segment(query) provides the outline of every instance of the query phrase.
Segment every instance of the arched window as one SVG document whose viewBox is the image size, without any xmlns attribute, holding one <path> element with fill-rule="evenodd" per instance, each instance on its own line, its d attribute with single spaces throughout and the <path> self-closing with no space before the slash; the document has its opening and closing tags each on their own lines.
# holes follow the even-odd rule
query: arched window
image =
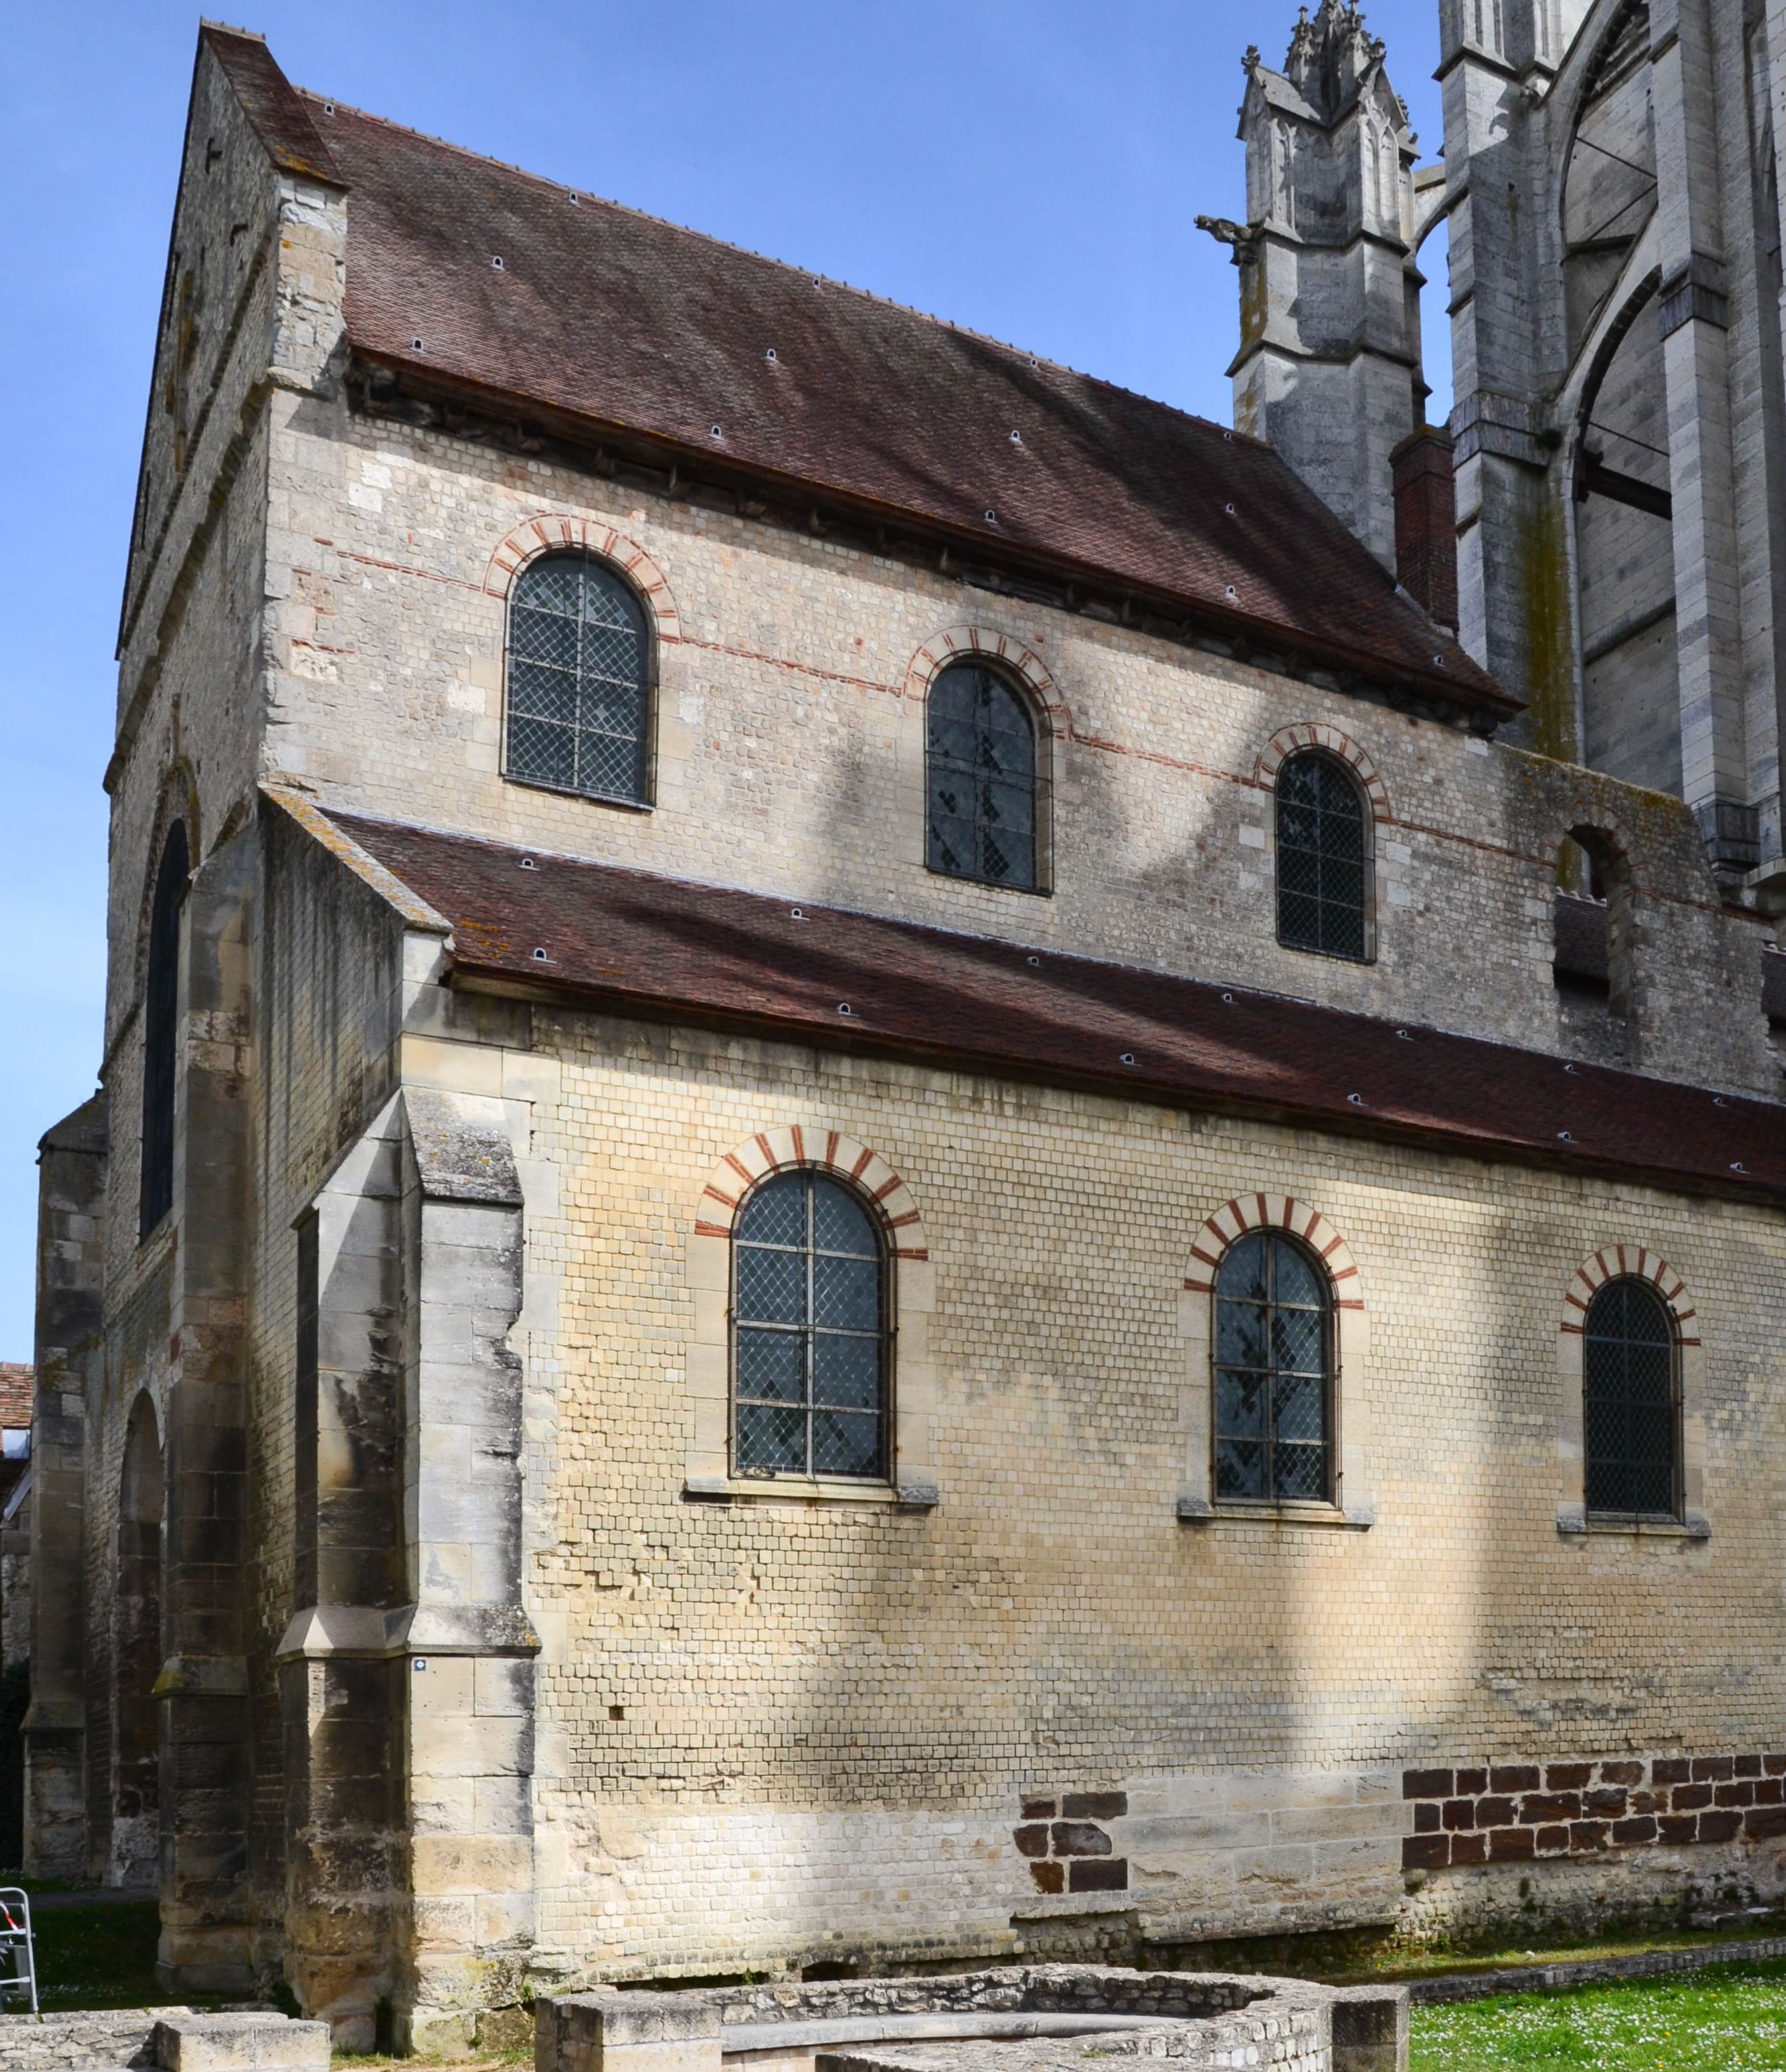
<svg viewBox="0 0 1786 2072">
<path fill-rule="evenodd" d="M 1679 1512 L 1679 1427 L 1676 1342 L 1666 1305 L 1649 1282 L 1628 1276 L 1611 1279 L 1595 1294 L 1583 1328 L 1582 1384 L 1585 1496 L 1589 1514 L 1673 1518 Z"/>
<path fill-rule="evenodd" d="M 156 877 L 150 923 L 143 1018 L 144 1034 L 139 1216 L 139 1236 L 147 1237 L 171 1210 L 173 1199 L 178 1007 L 181 913 L 189 867 L 187 839 L 183 822 L 175 821 L 166 837 Z"/>
<path fill-rule="evenodd" d="M 887 1265 L 883 1240 L 870 1211 L 852 1190 L 820 1173 L 801 1168 L 771 1176 L 752 1193 L 738 1216 L 733 1248 L 733 1454 L 735 1474 L 879 1478 L 887 1473 L 886 1437 L 888 1368 Z"/>
<path fill-rule="evenodd" d="M 931 870 L 946 874 L 1030 891 L 1039 888 L 1038 739 L 1035 722 L 1027 701 L 996 671 L 974 663 L 956 663 L 941 670 L 931 685 L 927 702 L 928 861 Z"/>
<path fill-rule="evenodd" d="M 1282 764 L 1276 781 L 1278 936 L 1286 946 L 1361 962 L 1368 958 L 1369 907 L 1368 830 L 1364 802 L 1358 786 L 1336 758 L 1316 750 L 1293 754 Z"/>
<path fill-rule="evenodd" d="M 643 606 L 624 581 L 605 564 L 580 551 L 546 556 L 529 564 L 516 580 L 510 611 L 506 768 L 510 778 L 598 799 L 639 805 L 649 804 L 651 689 L 649 634 Z"/>
<path fill-rule="evenodd" d="M 1262 1230 L 1241 1237 L 1225 1253 L 1216 1281 L 1215 1494 L 1219 1501 L 1331 1500 L 1332 1304 L 1326 1275 L 1298 1241 L 1276 1230 Z"/>
</svg>

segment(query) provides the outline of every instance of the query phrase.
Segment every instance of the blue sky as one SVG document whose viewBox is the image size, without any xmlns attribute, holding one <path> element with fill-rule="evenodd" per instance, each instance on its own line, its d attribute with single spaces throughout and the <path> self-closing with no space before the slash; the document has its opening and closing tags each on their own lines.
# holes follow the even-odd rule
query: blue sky
<svg viewBox="0 0 1786 2072">
<path fill-rule="evenodd" d="M 652 0 L 500 9 L 480 0 L 255 0 L 249 18 L 294 81 L 470 147 L 929 310 L 1224 421 L 1237 325 L 1235 273 L 1193 217 L 1244 213 L 1241 150 L 1233 134 L 1248 42 L 1280 60 L 1296 9 L 1186 0 Z M 64 0 L 13 14 L 0 54 L 0 134 L 8 138 L 10 197 L 0 237 L 0 371 L 10 404 L 0 487 L 0 767 L 7 809 L 0 816 L 0 1359 L 30 1358 L 38 1136 L 93 1090 L 102 1037 L 106 813 L 100 783 L 112 735 L 117 606 L 197 16 L 161 0 Z M 1428 151 L 1438 147 L 1437 0 L 1394 0 L 1368 10 Z M 1444 408 L 1442 278 L 1426 294 L 1429 371 Z"/>
</svg>

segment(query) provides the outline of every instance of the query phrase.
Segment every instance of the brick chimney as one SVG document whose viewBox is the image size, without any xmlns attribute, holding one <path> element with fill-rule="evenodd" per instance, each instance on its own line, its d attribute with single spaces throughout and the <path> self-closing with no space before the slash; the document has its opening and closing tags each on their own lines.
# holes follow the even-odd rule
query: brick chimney
<svg viewBox="0 0 1786 2072">
<path fill-rule="evenodd" d="M 1443 427 L 1424 426 L 1396 446 L 1389 456 L 1393 489 L 1397 574 L 1401 582 L 1437 623 L 1455 631 L 1459 623 L 1453 447 L 1451 434 Z"/>
</svg>

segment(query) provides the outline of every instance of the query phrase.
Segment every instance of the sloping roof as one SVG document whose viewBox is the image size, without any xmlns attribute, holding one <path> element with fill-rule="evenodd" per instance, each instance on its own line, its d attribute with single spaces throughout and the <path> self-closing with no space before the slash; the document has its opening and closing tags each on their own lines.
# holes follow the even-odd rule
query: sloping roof
<svg viewBox="0 0 1786 2072">
<path fill-rule="evenodd" d="M 0 1363 L 0 1428 L 15 1430 L 28 1429 L 31 1425 L 35 1395 L 35 1368 L 28 1363 Z"/>
<path fill-rule="evenodd" d="M 1268 995 L 827 907 L 640 873 L 362 816 L 332 814 L 334 823 L 452 924 L 453 968 L 468 977 L 569 997 L 613 1012 L 698 1022 L 1179 1105 L 1267 1116 L 1550 1167 L 1637 1176 L 1657 1184 L 1776 1199 L 1786 1196 L 1786 1107 Z"/>
<path fill-rule="evenodd" d="M 351 345 L 368 359 L 510 405 L 529 404 L 860 508 L 867 516 L 914 520 L 1068 577 L 1076 571 L 1364 675 L 1472 710 L 1511 714 L 1520 705 L 1468 660 L 1270 448 L 1213 424 L 887 302 L 492 161 L 306 93 L 300 101 L 348 198 L 346 319 Z M 282 138 L 290 117 L 257 68 L 273 61 L 253 43 L 225 60 L 248 76 Z"/>
</svg>

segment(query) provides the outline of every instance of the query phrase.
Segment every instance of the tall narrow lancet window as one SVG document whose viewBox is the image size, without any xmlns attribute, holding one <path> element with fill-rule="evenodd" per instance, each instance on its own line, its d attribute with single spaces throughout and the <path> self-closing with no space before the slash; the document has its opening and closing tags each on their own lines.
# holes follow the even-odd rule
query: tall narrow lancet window
<svg viewBox="0 0 1786 2072">
<path fill-rule="evenodd" d="M 1632 1276 L 1607 1281 L 1593 1298 L 1584 1325 L 1582 1378 L 1586 1502 L 1590 1514 L 1634 1519 L 1676 1517 L 1679 1513 L 1679 1427 L 1676 1340 L 1666 1306 L 1649 1283 Z"/>
<path fill-rule="evenodd" d="M 650 804 L 651 656 L 649 631 L 642 604 L 626 582 L 605 564 L 581 552 L 550 555 L 530 563 L 516 583 L 509 619 L 506 771 L 509 778 L 603 800 L 637 806 Z"/>
<path fill-rule="evenodd" d="M 1293 754 L 1282 764 L 1276 783 L 1278 933 L 1279 941 L 1290 948 L 1361 962 L 1370 956 L 1369 832 L 1362 794 L 1349 773 L 1335 758 L 1319 751 Z"/>
<path fill-rule="evenodd" d="M 1334 1330 L 1331 1291 L 1323 1268 L 1296 1240 L 1268 1230 L 1247 1235 L 1231 1247 L 1223 1259 L 1216 1284 L 1215 1489 L 1218 1499 L 1247 1502 L 1331 1501 L 1332 1490 L 1331 1437 Z"/>
<path fill-rule="evenodd" d="M 150 922 L 143 1015 L 144 1033 L 139 1219 L 139 1235 L 146 1238 L 170 1211 L 173 1199 L 179 958 L 182 909 L 190 864 L 184 823 L 176 821 L 165 839 L 154 886 Z"/>
<path fill-rule="evenodd" d="M 806 1169 L 769 1178 L 751 1194 L 738 1217 L 734 1244 L 733 1457 L 738 1475 L 879 1478 L 887 1473 L 888 1308 L 885 1248 L 877 1224 L 865 1203 L 846 1186 Z"/>
<path fill-rule="evenodd" d="M 1027 701 L 998 672 L 977 664 L 958 663 L 941 670 L 931 686 L 927 706 L 928 862 L 938 873 L 1025 890 L 1039 889 L 1039 754 L 1036 724 Z"/>
</svg>

